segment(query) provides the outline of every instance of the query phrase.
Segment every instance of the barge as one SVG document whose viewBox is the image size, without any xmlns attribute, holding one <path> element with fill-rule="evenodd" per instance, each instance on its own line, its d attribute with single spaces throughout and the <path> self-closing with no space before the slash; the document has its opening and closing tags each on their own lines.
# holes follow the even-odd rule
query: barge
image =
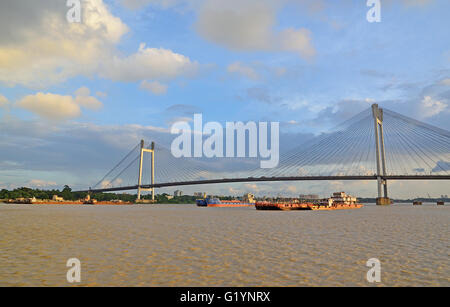
<svg viewBox="0 0 450 307">
<path fill-rule="evenodd" d="M 251 194 L 248 194 L 244 195 L 243 201 L 237 200 L 221 200 L 218 198 L 213 198 L 209 197 L 202 199 L 197 199 L 196 202 L 197 206 L 202 207 L 244 207 L 253 206 L 255 205 L 254 196 Z"/>
<path fill-rule="evenodd" d="M 280 210 L 284 211 L 299 210 L 333 210 L 354 209 L 361 208 L 364 206 L 358 203 L 356 198 L 346 194 L 345 192 L 337 192 L 332 194 L 332 198 L 322 199 L 315 202 L 301 202 L 297 200 L 290 201 L 286 202 L 273 202 L 267 201 L 257 202 L 254 207 L 258 210 Z"/>
</svg>

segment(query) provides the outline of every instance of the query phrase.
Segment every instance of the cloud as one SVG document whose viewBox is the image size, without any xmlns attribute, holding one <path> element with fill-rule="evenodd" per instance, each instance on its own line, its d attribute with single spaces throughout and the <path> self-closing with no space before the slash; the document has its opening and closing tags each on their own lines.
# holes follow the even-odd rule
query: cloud
<svg viewBox="0 0 450 307">
<path fill-rule="evenodd" d="M 246 91 L 247 97 L 241 99 L 248 99 L 254 100 L 268 104 L 270 104 L 277 103 L 281 101 L 281 98 L 272 96 L 267 88 L 263 87 L 251 87 L 253 88 L 248 88 Z"/>
<path fill-rule="evenodd" d="M 4 25 L 11 35 L 20 38 L 2 42 L 0 46 L 0 81 L 11 86 L 18 84 L 33 87 L 43 87 L 50 84 L 58 83 L 79 74 L 88 75 L 95 73 L 98 68 L 99 59 L 107 57 L 114 51 L 114 46 L 129 29 L 119 18 L 112 15 L 102 0 L 84 1 L 82 7 L 83 23 L 68 23 L 65 17 L 65 11 L 67 7 L 61 9 L 61 1 L 55 0 L 51 1 L 47 0 L 43 11 L 36 5 L 39 15 L 34 16 L 33 22 L 26 22 L 27 27 L 16 27 L 15 22 Z M 29 1 L 18 0 L 28 10 L 32 10 L 35 6 L 29 7 Z M 3 2 L 0 6 L 0 11 L 9 11 L 9 4 Z M 22 12 L 19 5 L 12 8 Z M 20 20 L 26 19 L 27 13 L 21 12 L 25 15 Z"/>
<path fill-rule="evenodd" d="M 41 117 L 52 120 L 62 120 L 75 118 L 81 116 L 81 111 L 79 106 L 74 100 L 71 96 L 64 96 L 55 94 L 47 93 L 42 93 L 40 92 L 34 95 L 29 95 L 23 98 L 17 102 L 17 106 L 27 110 L 40 116 Z"/>
<path fill-rule="evenodd" d="M 159 6 L 163 8 L 168 8 L 180 3 L 184 2 L 180 0 L 121 0 L 122 5 L 129 9 L 136 10 L 141 8 L 147 5 L 151 4 Z"/>
<path fill-rule="evenodd" d="M 35 1 L 31 4 L 26 0 L 0 2 L 0 17 L 4 17 L 9 22 L 0 21 L 1 28 L 0 33 L 6 33 L 0 40 L 0 82 L 9 86 L 22 85 L 33 88 L 43 88 L 53 84 L 57 84 L 78 75 L 89 76 L 97 75 L 117 81 L 140 81 L 148 79 L 173 78 L 186 73 L 186 67 L 193 65 L 187 57 L 165 49 L 146 48 L 142 44 L 137 53 L 126 56 L 120 54 L 116 46 L 129 30 L 128 26 L 119 18 L 113 15 L 102 0 L 83 1 L 82 10 L 82 23 L 68 23 L 66 19 L 67 8 L 64 1 L 52 0 Z M 13 20 L 9 15 L 17 16 L 18 20 Z"/>
<path fill-rule="evenodd" d="M 450 78 L 445 79 L 441 80 L 440 84 L 442 85 L 449 86 L 450 86 Z"/>
<path fill-rule="evenodd" d="M 57 183 L 53 181 L 48 181 L 37 179 L 32 179 L 27 183 L 27 187 L 42 188 L 44 188 L 53 187 L 57 185 Z"/>
<path fill-rule="evenodd" d="M 312 44 L 311 34 L 309 30 L 302 28 L 298 29 L 290 28 L 279 31 L 275 30 L 276 22 L 276 17 L 280 4 L 275 1 L 263 0 L 255 0 L 241 1 L 233 0 L 229 1 L 211 0 L 204 3 L 199 10 L 195 27 L 198 33 L 206 39 L 212 42 L 233 50 L 242 51 L 286 51 L 295 52 L 304 58 L 309 58 L 315 55 L 316 51 Z"/>
<path fill-rule="evenodd" d="M 236 62 L 231 64 L 227 67 L 227 71 L 230 73 L 235 73 L 242 76 L 255 81 L 259 79 L 260 77 L 259 75 L 254 68 L 245 65 L 239 62 Z"/>
<path fill-rule="evenodd" d="M 0 108 L 3 108 L 8 106 L 9 104 L 9 100 L 4 96 L 0 94 Z"/>
<path fill-rule="evenodd" d="M 147 48 L 145 44 L 141 44 L 137 53 L 131 55 L 125 58 L 115 57 L 103 68 L 102 73 L 103 76 L 116 81 L 133 82 L 142 80 L 159 79 L 169 80 L 177 77 L 181 75 L 187 75 L 195 73 L 198 64 L 193 62 L 187 57 L 183 55 L 175 53 L 170 50 L 159 48 Z"/>
<path fill-rule="evenodd" d="M 405 6 L 422 6 L 427 5 L 435 1 L 433 0 L 404 0 L 402 1 Z"/>
<path fill-rule="evenodd" d="M 74 97 L 67 95 L 63 95 L 48 93 L 44 93 L 40 92 L 33 95 L 28 95 L 17 101 L 16 106 L 29 111 L 41 117 L 49 120 L 58 121 L 77 118 L 77 117 L 81 116 L 81 110 L 80 106 L 92 110 L 99 110 L 103 104 L 94 97 L 90 96 L 90 90 L 86 87 L 82 87 L 75 92 L 76 96 Z"/>
<path fill-rule="evenodd" d="M 442 112 L 446 109 L 448 105 L 440 101 L 435 100 L 431 97 L 429 96 L 425 96 L 421 102 L 420 107 L 420 114 L 422 118 L 427 118 L 432 117 Z"/>
<path fill-rule="evenodd" d="M 306 58 L 310 58 L 316 55 L 316 51 L 312 44 L 311 34 L 310 30 L 304 28 L 298 29 L 291 28 L 281 31 L 279 34 L 279 38 L 274 41 L 278 41 L 280 49 L 284 51 L 298 52 L 302 57 Z"/>
<path fill-rule="evenodd" d="M 193 116 L 194 113 L 199 113 L 203 111 L 199 108 L 199 107 L 191 105 L 181 104 L 175 104 L 177 105 L 168 106 L 170 107 L 166 108 L 165 112 L 171 115 Z"/>
<path fill-rule="evenodd" d="M 90 96 L 90 90 L 86 87 L 82 87 L 76 91 L 75 94 L 76 94 L 75 101 L 77 104 L 88 109 L 93 110 L 98 110 L 102 108 L 103 104 L 96 98 L 92 96 Z"/>
<path fill-rule="evenodd" d="M 140 87 L 156 95 L 162 95 L 166 93 L 168 88 L 168 86 L 159 82 L 155 81 L 153 82 L 145 81 L 145 80 L 141 83 Z"/>
<path fill-rule="evenodd" d="M 107 97 L 107 94 L 103 92 L 99 91 L 97 91 L 96 94 L 97 97 L 103 98 Z"/>
</svg>

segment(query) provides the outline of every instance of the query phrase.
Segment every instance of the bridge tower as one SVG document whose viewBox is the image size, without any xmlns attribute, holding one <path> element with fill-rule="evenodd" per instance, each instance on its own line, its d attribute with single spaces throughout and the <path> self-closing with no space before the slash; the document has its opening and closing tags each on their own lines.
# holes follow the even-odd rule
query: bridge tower
<svg viewBox="0 0 450 307">
<path fill-rule="evenodd" d="M 378 107 L 378 104 L 372 104 L 372 111 L 374 119 L 374 126 L 376 147 L 377 177 L 378 192 L 378 196 L 376 201 L 377 205 L 388 205 L 392 203 L 388 197 L 387 186 L 387 180 L 385 179 L 386 173 L 386 169 L 385 148 L 384 144 L 383 121 L 383 109 Z"/>
<path fill-rule="evenodd" d="M 155 182 L 155 172 L 154 174 L 155 166 L 155 162 L 154 158 L 155 152 L 155 144 L 153 141 L 151 144 L 151 148 L 149 149 L 145 148 L 144 140 L 141 140 L 140 149 L 140 156 L 139 169 L 138 182 L 137 197 L 137 201 L 141 201 L 141 192 L 144 191 L 151 191 L 152 193 L 152 201 L 156 200 L 155 199 L 155 190 L 153 187 L 149 189 L 147 188 L 143 188 L 142 185 L 142 173 L 143 163 L 144 153 L 149 152 L 147 153 L 151 153 L 151 184 L 153 185 Z"/>
</svg>

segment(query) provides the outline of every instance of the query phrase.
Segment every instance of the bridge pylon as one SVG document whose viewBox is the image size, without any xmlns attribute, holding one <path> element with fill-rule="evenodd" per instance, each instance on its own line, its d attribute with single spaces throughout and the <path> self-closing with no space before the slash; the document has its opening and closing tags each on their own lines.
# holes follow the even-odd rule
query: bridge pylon
<svg viewBox="0 0 450 307">
<path fill-rule="evenodd" d="M 144 155 L 147 151 L 147 153 L 151 153 L 151 185 L 155 184 L 155 150 L 155 144 L 153 141 L 151 144 L 151 149 L 145 148 L 145 145 L 144 140 L 141 140 L 140 149 L 140 153 L 139 172 L 138 176 L 137 195 L 137 201 L 138 203 L 141 199 L 141 192 L 144 191 L 151 191 L 152 193 L 152 201 L 156 200 L 155 199 L 155 188 L 142 188 L 142 175 L 143 163 Z"/>
<path fill-rule="evenodd" d="M 391 200 L 388 197 L 387 187 L 386 172 L 386 162 L 384 141 L 383 124 L 383 109 L 378 107 L 378 104 L 372 104 L 372 110 L 374 121 L 376 149 L 377 175 L 378 196 L 376 201 L 377 205 L 387 205 L 391 204 Z"/>
</svg>

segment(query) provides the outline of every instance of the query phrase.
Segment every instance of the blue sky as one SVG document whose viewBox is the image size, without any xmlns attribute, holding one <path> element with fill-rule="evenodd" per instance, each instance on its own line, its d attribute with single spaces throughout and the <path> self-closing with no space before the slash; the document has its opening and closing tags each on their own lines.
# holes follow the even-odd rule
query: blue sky
<svg viewBox="0 0 450 307">
<path fill-rule="evenodd" d="M 0 4 L 0 120 L 2 140 L 0 144 L 0 187 L 31 185 L 46 187 L 60 186 L 63 181 L 74 186 L 81 186 L 85 172 L 97 176 L 110 165 L 149 130 L 164 133 L 177 118 L 192 118 L 193 113 L 200 112 L 208 121 L 280 121 L 283 134 L 296 140 L 307 134 L 318 134 L 377 102 L 382 106 L 449 130 L 450 70 L 450 26 L 448 16 L 450 5 L 446 0 L 381 0 L 381 23 L 370 23 L 365 19 L 368 8 L 364 1 L 260 0 L 230 1 L 206 0 L 87 0 L 82 3 L 82 24 L 69 24 L 65 18 L 65 1 L 49 0 L 31 2 L 7 0 Z M 111 158 L 97 165 L 88 161 L 98 153 L 111 153 Z M 29 153 L 18 153 L 24 145 Z M 79 157 L 73 164 L 72 154 Z"/>
</svg>

